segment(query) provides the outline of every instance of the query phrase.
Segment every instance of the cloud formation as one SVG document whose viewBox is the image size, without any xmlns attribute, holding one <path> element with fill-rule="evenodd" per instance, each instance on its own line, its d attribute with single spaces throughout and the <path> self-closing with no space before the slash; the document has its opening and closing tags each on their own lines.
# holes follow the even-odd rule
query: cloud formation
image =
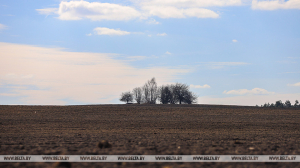
<svg viewBox="0 0 300 168">
<path fill-rule="evenodd" d="M 239 41 L 235 40 L 237 39 L 233 39 L 232 42 L 234 42 L 234 43 Z"/>
<path fill-rule="evenodd" d="M 94 29 L 94 32 L 98 35 L 128 35 L 131 33 L 129 32 L 116 29 L 111 29 L 103 27 L 98 27 Z"/>
<path fill-rule="evenodd" d="M 190 87 L 193 88 L 212 88 L 210 86 L 206 84 L 202 86 L 200 85 L 195 85 L 191 84 Z"/>
<path fill-rule="evenodd" d="M 170 82 L 181 74 L 189 73 L 189 69 L 176 69 L 161 67 L 137 68 L 128 65 L 126 61 L 116 60 L 112 59 L 110 54 L 92 53 L 68 52 L 61 49 L 39 47 L 27 45 L 22 45 L 0 42 L 1 57 L 0 58 L 0 87 L 1 89 L 0 96 L 14 96 L 16 100 L 24 102 L 24 104 L 53 104 L 57 105 L 66 104 L 70 101 L 74 101 L 78 104 L 103 103 L 110 103 L 119 98 L 120 93 L 141 85 L 154 76 L 159 84 L 165 84 Z"/>
<path fill-rule="evenodd" d="M 159 22 L 152 18 L 151 18 L 146 22 L 149 24 L 161 24 Z"/>
<path fill-rule="evenodd" d="M 202 65 L 204 65 L 211 69 L 221 69 L 226 67 L 235 66 L 239 66 L 246 65 L 249 63 L 241 62 L 198 62 Z"/>
<path fill-rule="evenodd" d="M 2 24 L 0 24 L 0 30 L 6 29 L 8 27 Z"/>
<path fill-rule="evenodd" d="M 288 86 L 300 86 L 300 82 L 293 84 L 288 84 Z"/>
<path fill-rule="evenodd" d="M 82 0 L 80 1 L 61 1 L 58 8 L 53 8 L 35 9 L 41 14 L 46 15 L 50 15 L 54 14 L 59 16 L 57 17 L 62 20 L 74 20 L 89 19 L 94 21 L 109 20 L 117 20 L 115 21 L 138 19 L 145 19 L 150 18 L 146 23 L 155 24 L 160 24 L 154 19 L 150 17 L 154 16 L 164 18 L 186 18 L 190 17 L 203 18 L 218 18 L 219 14 L 212 10 L 206 8 L 213 7 L 238 6 L 243 5 L 242 0 L 172 0 L 130 0 L 133 4 L 129 6 L 111 3 L 91 2 Z M 300 0 L 253 0 L 251 6 L 253 10 L 265 10 L 288 9 L 300 9 Z"/>
<path fill-rule="evenodd" d="M 262 0 L 264 1 L 253 0 L 252 3 L 252 9 L 264 10 L 268 10 L 285 9 L 300 9 L 300 0 L 287 0 L 289 1 L 281 0 Z"/>
<path fill-rule="evenodd" d="M 37 11 L 41 14 L 46 14 L 48 15 L 52 13 L 54 14 L 58 14 L 59 16 L 58 18 L 62 20 L 80 20 L 85 18 L 90 19 L 95 21 L 108 20 L 129 20 L 141 17 L 141 13 L 132 7 L 109 3 L 92 2 L 82 1 L 63 1 L 61 2 L 60 3 L 59 8 L 55 8 L 37 9 Z"/>
<path fill-rule="evenodd" d="M 107 20 L 123 20 L 142 19 L 146 19 L 152 16 L 156 16 L 162 18 L 186 18 L 190 17 L 205 18 L 218 18 L 219 14 L 209 9 L 206 9 L 206 7 L 211 7 L 218 6 L 218 7 L 242 5 L 241 0 L 176 0 L 166 0 L 162 1 L 158 0 L 132 0 L 133 3 L 132 6 L 126 6 L 118 4 L 108 3 L 93 2 L 89 2 L 83 0 L 79 1 L 61 1 L 58 8 L 52 8 L 36 9 L 40 14 L 49 15 L 54 14 L 58 15 L 58 18 L 62 20 L 75 20 L 88 19 L 96 21 Z M 159 23 L 152 18 L 147 22 L 153 24 L 157 24 Z"/>
<path fill-rule="evenodd" d="M 165 33 L 158 33 L 157 36 L 167 36 L 167 34 Z"/>
<path fill-rule="evenodd" d="M 35 10 L 39 12 L 38 13 L 45 15 L 59 14 L 58 13 L 58 8 L 46 8 L 44 9 L 37 9 Z"/>
<path fill-rule="evenodd" d="M 134 2 L 140 5 L 141 6 L 172 6 L 180 8 L 182 7 L 186 8 L 201 7 L 206 7 L 221 6 L 219 7 L 226 6 L 235 6 L 242 5 L 242 1 L 240 0 L 199 0 L 158 0 L 131 0 Z"/>
<path fill-rule="evenodd" d="M 226 94 L 239 95 L 263 95 L 274 94 L 274 92 L 268 92 L 267 90 L 260 88 L 255 88 L 251 90 L 244 89 L 234 90 L 226 91 L 226 90 L 222 93 Z"/>
<path fill-rule="evenodd" d="M 157 16 L 161 18 L 186 18 L 190 17 L 205 18 L 218 18 L 219 16 L 218 14 L 211 10 L 202 8 L 189 8 L 185 9 L 181 8 L 177 8 L 172 6 L 143 6 L 142 9 L 150 16 Z"/>
<path fill-rule="evenodd" d="M 157 16 L 161 18 L 186 18 L 190 17 L 205 18 L 218 18 L 219 14 L 209 9 L 206 9 L 206 7 L 213 7 L 218 6 L 218 7 L 242 5 L 242 4 L 241 0 L 186 0 L 136 0 L 132 0 L 138 6 L 143 10 L 146 15 L 155 16 Z"/>
<path fill-rule="evenodd" d="M 136 61 L 143 60 L 147 58 L 146 56 L 128 56 L 130 57 L 126 57 L 131 61 Z"/>
</svg>

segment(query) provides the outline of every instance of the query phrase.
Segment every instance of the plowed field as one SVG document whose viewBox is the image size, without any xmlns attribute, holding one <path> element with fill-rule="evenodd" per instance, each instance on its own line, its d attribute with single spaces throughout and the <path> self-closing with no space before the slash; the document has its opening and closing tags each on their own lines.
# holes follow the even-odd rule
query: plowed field
<svg viewBox="0 0 300 168">
<path fill-rule="evenodd" d="M 201 105 L 96 105 L 74 106 L 0 106 L 0 155 L 56 155 L 60 154 L 71 155 L 160 155 L 207 155 L 212 154 L 227 155 L 231 154 L 238 155 L 265 155 L 300 155 L 300 110 L 233 106 Z M 71 167 L 190 167 L 300 167 L 300 163 L 212 163 L 71 163 Z M 0 163 L 0 167 L 54 167 L 58 164 L 50 163 Z M 107 140 L 112 146 L 107 148 L 100 148 L 96 145 L 102 140 Z"/>
</svg>

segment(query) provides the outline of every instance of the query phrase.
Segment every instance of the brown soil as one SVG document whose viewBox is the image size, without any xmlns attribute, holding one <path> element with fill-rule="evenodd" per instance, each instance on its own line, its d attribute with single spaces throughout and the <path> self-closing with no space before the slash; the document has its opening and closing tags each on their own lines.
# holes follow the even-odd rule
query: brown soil
<svg viewBox="0 0 300 168">
<path fill-rule="evenodd" d="M 243 154 L 252 155 L 300 155 L 300 109 L 280 109 L 249 107 L 231 106 L 196 105 L 133 105 L 97 105 L 75 106 L 0 106 L 0 155 L 56 155 L 60 154 L 71 155 L 160 155 L 207 155 L 211 154 L 228 155 L 232 154 L 237 155 Z M 69 165 L 73 167 L 189 167 L 300 167 L 300 163 L 213 163 L 188 163 L 77 163 L 65 164 L 43 163 L 0 163 L 0 167 L 51 167 Z"/>
</svg>

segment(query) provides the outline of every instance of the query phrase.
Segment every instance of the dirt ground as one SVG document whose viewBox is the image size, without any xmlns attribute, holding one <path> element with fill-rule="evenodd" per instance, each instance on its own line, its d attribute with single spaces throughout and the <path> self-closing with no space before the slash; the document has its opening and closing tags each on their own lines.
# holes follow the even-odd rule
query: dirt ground
<svg viewBox="0 0 300 168">
<path fill-rule="evenodd" d="M 234 106 L 200 105 L 133 105 L 96 105 L 74 106 L 0 106 L 0 155 L 56 155 L 60 154 L 71 155 L 196 155 L 228 155 L 232 154 L 237 155 L 300 155 L 300 109 L 282 109 Z M 68 167 L 171 167 L 296 167 L 300 167 L 300 163 L 213 163 L 185 163 L 71 163 Z M 56 163 L 0 163 L 0 167 L 58 167 Z M 106 140 L 111 144 L 111 148 L 100 148 L 96 145 L 102 140 Z"/>
</svg>

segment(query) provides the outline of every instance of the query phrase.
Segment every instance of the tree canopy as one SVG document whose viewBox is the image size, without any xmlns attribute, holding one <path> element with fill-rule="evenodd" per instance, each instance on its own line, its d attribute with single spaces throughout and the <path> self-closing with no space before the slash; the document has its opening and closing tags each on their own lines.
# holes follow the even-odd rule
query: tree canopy
<svg viewBox="0 0 300 168">
<path fill-rule="evenodd" d="M 132 93 L 128 92 L 122 93 L 120 101 L 129 102 L 133 102 L 133 98 L 138 104 L 144 103 L 151 104 L 155 104 L 159 102 L 163 104 L 191 104 L 196 103 L 197 99 L 197 95 L 192 92 L 189 90 L 189 86 L 186 84 L 179 83 L 167 85 L 159 86 L 158 87 L 155 78 L 152 78 L 152 79 L 148 81 L 141 87 L 137 87 L 133 89 Z M 132 97 L 132 99 L 129 98 Z"/>
<path fill-rule="evenodd" d="M 121 96 L 120 101 L 127 102 L 125 103 L 133 102 L 133 96 L 131 92 L 129 91 L 130 92 L 125 92 L 121 94 Z"/>
</svg>

